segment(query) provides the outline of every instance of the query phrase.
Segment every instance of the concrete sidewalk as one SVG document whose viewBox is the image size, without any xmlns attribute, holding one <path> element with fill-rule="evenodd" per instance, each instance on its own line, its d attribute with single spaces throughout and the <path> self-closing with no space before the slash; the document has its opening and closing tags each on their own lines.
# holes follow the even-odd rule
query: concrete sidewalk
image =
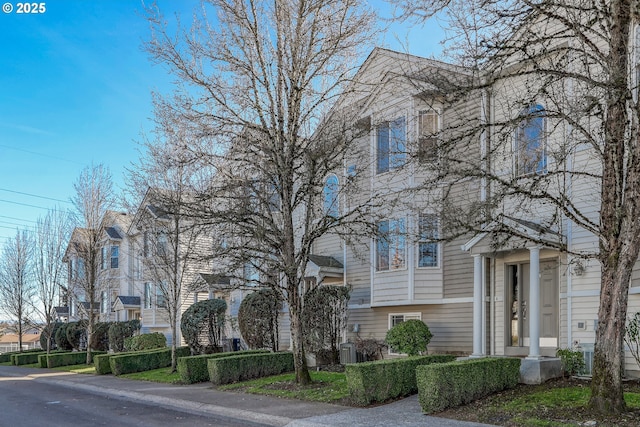
<svg viewBox="0 0 640 427">
<path fill-rule="evenodd" d="M 157 404 L 166 407 L 192 413 L 219 415 L 279 427 L 322 427 L 326 426 L 365 427 L 386 427 L 390 426 L 417 427 L 439 426 L 448 427 L 478 427 L 487 425 L 426 416 L 422 415 L 416 395 L 411 397 L 388 404 L 370 408 L 352 408 L 343 406 L 248 394 L 218 391 L 214 389 L 207 383 L 191 385 L 173 385 L 123 379 L 110 375 L 90 375 L 69 373 L 43 369 L 0 366 L 0 377 L 28 377 L 37 382 L 45 382 L 83 390 L 89 393 L 104 395 L 114 398 Z"/>
</svg>

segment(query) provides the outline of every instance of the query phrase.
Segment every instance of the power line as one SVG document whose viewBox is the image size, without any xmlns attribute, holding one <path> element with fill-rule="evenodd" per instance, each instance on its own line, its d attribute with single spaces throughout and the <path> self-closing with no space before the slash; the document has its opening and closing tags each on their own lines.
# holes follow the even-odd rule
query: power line
<svg viewBox="0 0 640 427">
<path fill-rule="evenodd" d="M 38 209 L 51 210 L 50 208 L 46 207 L 29 204 L 12 201 L 3 199 L 0 199 L 0 202 L 3 202 L 18 205 L 29 207 L 38 208 Z"/>
<path fill-rule="evenodd" d="M 58 160 L 67 162 L 81 165 L 82 163 L 75 161 L 59 157 L 41 153 L 14 147 L 2 144 L 0 144 L 0 148 L 1 147 L 17 151 L 19 151 L 27 153 L 34 155 L 50 158 Z"/>
<path fill-rule="evenodd" d="M 0 215 L 0 218 L 11 219 L 20 221 L 25 222 L 37 223 L 37 221 L 24 219 L 13 217 L 8 216 Z"/>
<path fill-rule="evenodd" d="M 43 196 L 17 191 L 1 188 L 0 187 L 0 191 L 10 192 L 11 193 L 29 196 L 32 197 L 38 198 L 66 203 L 71 204 L 71 202 L 70 201 L 54 198 Z"/>
</svg>

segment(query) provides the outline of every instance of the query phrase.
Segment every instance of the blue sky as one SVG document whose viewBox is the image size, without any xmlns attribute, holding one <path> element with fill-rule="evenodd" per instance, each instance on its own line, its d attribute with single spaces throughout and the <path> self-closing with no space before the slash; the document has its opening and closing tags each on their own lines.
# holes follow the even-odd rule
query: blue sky
<svg viewBox="0 0 640 427">
<path fill-rule="evenodd" d="M 73 184 L 83 168 L 92 163 L 103 163 L 111 168 L 116 188 L 124 187 L 124 170 L 139 157 L 135 142 L 142 133 L 151 129 L 151 91 L 170 93 L 172 79 L 161 66 L 152 64 L 140 44 L 149 37 L 148 25 L 143 17 L 141 0 L 45 0 L 46 11 L 41 14 L 16 14 L 17 2 L 11 0 L 14 11 L 0 15 L 0 245 L 18 229 L 28 228 L 49 209 L 57 206 L 72 208 L 68 201 L 73 194 Z M 406 42 L 411 53 L 425 56 L 438 55 L 442 33 L 433 23 L 426 27 L 393 26 L 389 32 L 380 34 L 378 45 L 404 51 Z M 168 19 L 177 12 L 187 20 L 200 0 L 159 0 L 158 5 Z M 392 10 L 380 0 L 372 0 L 371 5 L 388 18 Z"/>
</svg>

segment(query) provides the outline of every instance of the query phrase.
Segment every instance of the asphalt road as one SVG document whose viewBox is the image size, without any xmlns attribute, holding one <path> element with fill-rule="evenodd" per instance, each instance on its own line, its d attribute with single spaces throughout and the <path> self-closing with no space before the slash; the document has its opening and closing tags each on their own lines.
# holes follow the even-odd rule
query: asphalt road
<svg viewBox="0 0 640 427">
<path fill-rule="evenodd" d="M 22 377 L 7 377 L 0 374 L 0 427 L 28 427 L 39 426 L 58 427 L 120 426 L 124 427 L 143 426 L 179 426 L 202 427 L 206 426 L 227 427 L 259 427 L 265 425 L 216 415 L 207 416 L 191 414 L 171 409 L 89 393 L 84 391 Z"/>
</svg>

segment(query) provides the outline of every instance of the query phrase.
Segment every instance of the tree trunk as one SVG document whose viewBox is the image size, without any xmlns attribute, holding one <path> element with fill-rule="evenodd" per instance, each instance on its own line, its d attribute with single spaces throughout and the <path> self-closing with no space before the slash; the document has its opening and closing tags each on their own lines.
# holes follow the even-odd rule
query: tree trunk
<svg viewBox="0 0 640 427">
<path fill-rule="evenodd" d="M 306 360 L 301 319 L 301 299 L 299 294 L 297 285 L 291 285 L 291 282 L 288 287 L 289 289 L 289 311 L 291 327 L 291 338 L 295 372 L 296 376 L 296 383 L 302 385 L 306 385 L 311 383 L 311 379 Z"/>
<path fill-rule="evenodd" d="M 628 281 L 603 268 L 602 277 L 600 303 L 594 358 L 590 405 L 593 409 L 603 414 L 620 413 L 626 411 L 626 405 L 623 397 L 622 380 L 624 361 L 624 354 L 623 341 L 625 330 L 624 326 L 627 308 L 627 298 L 622 296 L 628 295 Z"/>
</svg>

